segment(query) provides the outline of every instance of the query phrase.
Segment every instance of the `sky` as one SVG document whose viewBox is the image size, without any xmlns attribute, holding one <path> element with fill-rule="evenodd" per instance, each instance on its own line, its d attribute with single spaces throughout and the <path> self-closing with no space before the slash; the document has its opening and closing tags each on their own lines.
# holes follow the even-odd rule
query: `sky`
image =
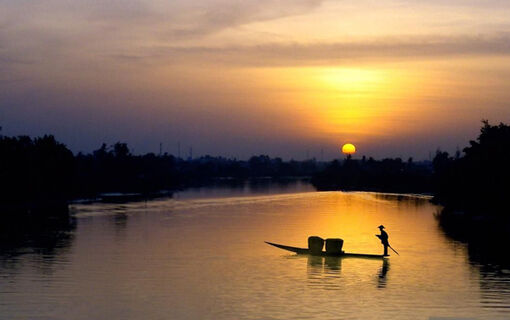
<svg viewBox="0 0 510 320">
<path fill-rule="evenodd" d="M 244 158 L 260 154 L 300 160 L 310 157 L 327 160 L 342 157 L 340 150 L 343 143 L 353 143 L 357 149 L 356 156 L 391 157 L 426 159 L 438 149 L 455 152 L 477 137 L 483 118 L 494 124 L 501 122 L 510 123 L 510 0 L 454 0 L 361 0 L 357 1 L 273 0 L 0 0 L 0 124 L 3 135 L 53 135 L 75 152 L 91 152 L 104 143 L 126 142 L 135 154 L 159 151 L 160 142 L 164 151 L 176 155 L 180 144 L 182 157 L 193 147 L 193 156 L 208 155 Z"/>
</svg>

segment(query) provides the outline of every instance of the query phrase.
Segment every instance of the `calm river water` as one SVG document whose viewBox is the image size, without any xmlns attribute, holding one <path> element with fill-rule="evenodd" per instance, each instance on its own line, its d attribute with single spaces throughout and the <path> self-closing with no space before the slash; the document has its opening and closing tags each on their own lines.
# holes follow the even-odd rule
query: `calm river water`
<svg viewBox="0 0 510 320">
<path fill-rule="evenodd" d="M 478 264 L 470 260 L 466 246 L 447 237 L 439 227 L 433 215 L 439 209 L 423 197 L 399 196 L 359 192 L 315 192 L 307 184 L 292 184 L 283 186 L 197 189 L 179 193 L 170 198 L 138 203 L 72 205 L 75 221 L 50 238 L 30 239 L 0 256 L 0 319 L 309 319 L 423 319 L 446 317 L 478 319 L 510 319 L 510 270 Z M 266 245 L 265 241 L 305 247 L 308 235 L 343 238 L 345 252 L 382 253 L 382 247 L 375 235 L 380 224 L 385 224 L 392 246 L 401 253 L 384 260 L 322 258 L 297 255 Z"/>
</svg>

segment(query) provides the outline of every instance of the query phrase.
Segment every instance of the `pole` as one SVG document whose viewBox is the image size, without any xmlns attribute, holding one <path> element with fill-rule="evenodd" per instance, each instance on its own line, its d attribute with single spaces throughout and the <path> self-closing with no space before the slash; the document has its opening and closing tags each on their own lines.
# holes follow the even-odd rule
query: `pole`
<svg viewBox="0 0 510 320">
<path fill-rule="evenodd" d="M 388 247 L 392 250 L 398 255 L 400 254 L 388 244 Z"/>
</svg>

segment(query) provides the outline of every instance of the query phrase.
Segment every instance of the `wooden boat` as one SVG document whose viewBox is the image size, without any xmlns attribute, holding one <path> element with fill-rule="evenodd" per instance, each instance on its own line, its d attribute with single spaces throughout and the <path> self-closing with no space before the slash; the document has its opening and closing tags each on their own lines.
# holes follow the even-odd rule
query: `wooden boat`
<svg viewBox="0 0 510 320">
<path fill-rule="evenodd" d="M 345 257 L 360 258 L 379 259 L 386 258 L 387 256 L 375 254 L 350 253 L 345 252 L 339 253 L 330 253 L 323 251 L 318 254 L 314 254 L 308 249 L 282 245 L 265 241 L 268 245 L 274 246 L 281 249 L 297 253 L 298 254 L 307 254 L 319 256 L 330 257 Z"/>
</svg>

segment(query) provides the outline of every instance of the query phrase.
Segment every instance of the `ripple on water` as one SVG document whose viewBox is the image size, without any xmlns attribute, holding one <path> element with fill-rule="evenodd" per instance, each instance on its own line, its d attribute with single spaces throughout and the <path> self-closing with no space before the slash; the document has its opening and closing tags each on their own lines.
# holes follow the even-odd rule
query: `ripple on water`
<svg viewBox="0 0 510 320">
<path fill-rule="evenodd" d="M 471 263 L 464 244 L 451 241 L 438 227 L 433 215 L 437 208 L 423 199 L 408 201 L 409 197 L 362 193 L 325 192 L 207 198 L 168 199 L 126 204 L 73 205 L 73 213 L 77 218 L 76 230 L 71 230 L 73 237 L 52 251 L 20 248 L 15 256 L 0 258 L 0 318 L 13 319 L 33 318 L 102 319 L 424 319 L 431 317 L 469 317 L 481 319 L 496 319 L 510 316 L 510 275 L 508 270 L 488 269 L 484 266 Z M 380 253 L 382 248 L 375 235 L 379 224 L 385 224 L 390 235 L 390 243 L 401 253 L 386 260 L 346 259 L 299 256 L 265 245 L 263 240 L 304 247 L 308 236 L 341 237 L 345 240 L 344 250 L 351 252 Z"/>
</svg>

